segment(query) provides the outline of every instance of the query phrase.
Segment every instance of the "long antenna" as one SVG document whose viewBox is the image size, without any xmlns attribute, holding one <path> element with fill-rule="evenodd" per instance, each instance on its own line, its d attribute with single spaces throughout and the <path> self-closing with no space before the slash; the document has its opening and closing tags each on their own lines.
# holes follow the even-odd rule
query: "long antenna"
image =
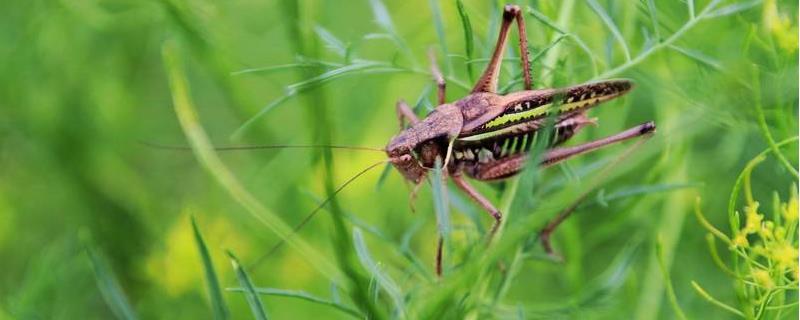
<svg viewBox="0 0 800 320">
<path fill-rule="evenodd" d="M 298 224 L 293 228 L 292 233 L 287 236 L 291 236 L 298 232 L 302 228 L 343 189 L 355 180 L 372 169 L 382 164 L 389 162 L 389 160 L 383 160 L 373 164 L 354 175 L 337 188 L 334 191 L 334 192 L 316 207 Z M 285 243 L 285 239 L 281 239 L 268 251 L 249 266 L 249 269 L 253 269 L 276 251 Z"/>
<path fill-rule="evenodd" d="M 275 149 L 312 149 L 317 148 L 340 149 L 366 151 L 385 152 L 384 149 L 368 147 L 336 145 L 236 145 L 232 146 L 222 146 L 214 147 L 214 150 L 219 151 L 229 151 L 252 150 Z M 140 143 L 146 146 L 159 149 L 176 150 L 191 150 L 191 147 L 187 146 L 166 145 L 144 141 L 140 141 Z"/>
</svg>

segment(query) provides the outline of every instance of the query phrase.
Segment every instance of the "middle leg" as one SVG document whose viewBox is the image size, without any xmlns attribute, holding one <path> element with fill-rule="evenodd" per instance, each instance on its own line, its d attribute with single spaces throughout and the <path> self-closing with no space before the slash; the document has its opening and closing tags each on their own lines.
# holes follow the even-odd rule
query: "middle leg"
<svg viewBox="0 0 800 320">
<path fill-rule="evenodd" d="M 428 51 L 428 54 L 430 62 L 431 74 L 433 78 L 437 85 L 437 99 L 438 105 L 443 105 L 446 101 L 446 94 L 445 96 L 446 88 L 446 82 L 440 68 L 439 67 L 436 58 L 435 51 L 432 49 Z"/>
<path fill-rule="evenodd" d="M 504 9 L 502 23 L 499 36 L 492 55 L 488 64 L 484 72 L 477 82 L 472 92 L 496 92 L 500 68 L 508 36 L 508 32 L 512 23 L 516 20 L 518 28 L 520 59 L 522 64 L 524 80 L 524 90 L 532 90 L 532 80 L 530 70 L 529 52 L 524 20 L 522 10 L 519 6 L 513 5 L 506 5 Z"/>
</svg>

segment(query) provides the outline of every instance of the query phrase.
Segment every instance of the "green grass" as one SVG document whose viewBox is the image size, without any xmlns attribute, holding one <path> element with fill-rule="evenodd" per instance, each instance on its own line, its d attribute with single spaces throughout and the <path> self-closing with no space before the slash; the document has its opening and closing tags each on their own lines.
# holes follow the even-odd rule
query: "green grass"
<svg viewBox="0 0 800 320">
<path fill-rule="evenodd" d="M 607 148 L 544 170 L 530 167 L 519 176 L 499 184 L 474 183 L 506 216 L 494 239 L 486 241 L 493 220 L 434 169 L 410 210 L 409 189 L 395 169 L 360 171 L 386 158 L 382 153 L 320 148 L 218 152 L 213 146 L 244 144 L 384 146 L 399 129 L 393 103 L 406 99 L 421 116 L 435 107 L 435 91 L 425 55 L 433 48 L 447 80 L 449 102 L 467 94 L 484 67 L 496 38 L 503 2 L 470 0 L 397 2 L 360 0 L 346 6 L 334 1 L 245 2 L 92 0 L 79 2 L 12 2 L 2 5 L 0 63 L 4 84 L 0 89 L 0 262 L 0 318 L 322 318 L 675 319 L 783 319 L 797 313 L 797 277 L 786 271 L 779 249 L 797 253 L 797 221 L 783 213 L 796 202 L 798 133 L 797 3 L 784 0 L 624 1 L 594 0 L 520 1 L 526 20 L 536 89 L 618 77 L 631 78 L 638 86 L 629 96 L 591 111 L 601 125 L 583 129 L 569 144 L 600 138 L 652 119 L 659 130 L 650 140 Z M 499 84 L 503 93 L 523 88 L 514 27 Z M 550 219 L 572 207 L 575 213 L 551 237 L 560 259 L 544 253 L 537 235 Z M 730 247 L 759 215 L 788 240 L 790 251 L 771 239 L 765 229 L 746 234 L 750 248 Z M 443 277 L 434 275 L 434 255 L 440 236 L 445 248 Z M 148 144 L 187 146 L 187 151 L 150 148 Z M 292 230 L 312 212 L 316 214 L 299 232 Z"/>
</svg>

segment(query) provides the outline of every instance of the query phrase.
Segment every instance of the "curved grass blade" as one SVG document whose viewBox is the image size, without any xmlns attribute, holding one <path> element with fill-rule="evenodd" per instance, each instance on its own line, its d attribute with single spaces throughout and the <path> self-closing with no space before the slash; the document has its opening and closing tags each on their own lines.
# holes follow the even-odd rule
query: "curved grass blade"
<svg viewBox="0 0 800 320">
<path fill-rule="evenodd" d="M 599 205 L 604 207 L 608 206 L 609 202 L 645 194 L 666 192 L 691 188 L 698 188 L 704 185 L 701 183 L 667 183 L 663 184 L 640 185 L 622 188 L 615 192 L 606 195 L 602 190 L 598 193 L 595 201 L 578 207 L 580 208 L 595 205 Z"/>
<path fill-rule="evenodd" d="M 657 238 L 656 245 L 656 257 L 658 261 L 658 266 L 662 273 L 663 280 L 665 287 L 670 303 L 677 318 L 684 320 L 688 319 L 687 318 L 684 313 L 679 304 L 673 286 L 672 281 L 667 265 L 665 261 L 663 245 L 663 237 L 659 234 Z"/>
<path fill-rule="evenodd" d="M 444 59 L 445 74 L 452 75 L 452 65 L 449 53 L 447 46 L 446 38 L 444 28 L 444 23 L 442 17 L 441 11 L 438 0 L 429 0 L 429 4 L 432 12 L 434 24 L 435 29 L 443 55 Z"/>
<path fill-rule="evenodd" d="M 93 246 L 88 240 L 85 240 L 84 249 L 91 263 L 101 295 L 115 316 L 119 319 L 131 320 L 138 319 L 127 297 L 121 287 L 108 263 L 100 253 L 96 252 Z"/>
<path fill-rule="evenodd" d="M 356 227 L 353 230 L 354 245 L 359 259 L 364 268 L 370 273 L 377 283 L 389 296 L 395 306 L 396 312 L 401 316 L 405 314 L 405 304 L 401 289 L 391 277 L 382 271 L 378 263 L 374 261 L 369 252 L 360 229 Z"/>
<path fill-rule="evenodd" d="M 286 89 L 286 93 L 265 106 L 236 129 L 232 135 L 234 140 L 238 139 L 245 131 L 271 110 L 287 101 L 298 94 L 316 87 L 333 80 L 343 77 L 358 74 L 392 73 L 401 72 L 408 72 L 408 70 L 398 68 L 382 62 L 366 61 L 359 61 L 352 64 L 342 66 L 325 72 L 315 77 L 289 85 Z"/>
<path fill-rule="evenodd" d="M 631 56 L 629 48 L 622 34 L 616 25 L 613 20 L 603 7 L 595 0 L 586 0 L 586 1 L 592 9 L 601 19 L 606 26 L 612 33 L 612 34 L 623 49 L 623 53 L 627 61 L 631 61 Z"/>
<path fill-rule="evenodd" d="M 348 49 L 346 45 L 334 35 L 322 26 L 318 25 L 314 27 L 314 30 L 319 37 L 325 44 L 328 49 L 337 55 L 343 58 L 347 56 Z"/>
<path fill-rule="evenodd" d="M 773 154 L 785 168 L 790 173 L 797 179 L 800 178 L 798 171 L 780 151 L 769 129 L 763 109 L 761 94 L 760 71 L 756 67 L 755 70 L 752 81 L 754 90 L 753 96 L 755 100 L 755 106 L 759 127 L 764 138 L 770 147 Z"/>
<path fill-rule="evenodd" d="M 597 76 L 598 72 L 597 65 L 598 57 L 580 37 L 565 30 L 557 25 L 557 24 L 542 13 L 528 6 L 527 10 L 530 16 L 537 20 L 546 26 L 563 35 L 570 37 L 590 59 L 592 62 L 593 73 Z M 554 65 L 559 53 L 557 48 L 554 50 L 550 50 L 545 58 L 543 65 Z M 568 1 L 562 6 L 562 10 L 570 9 L 574 5 L 574 1 Z"/>
<path fill-rule="evenodd" d="M 323 67 L 327 68 L 336 67 L 340 67 L 342 64 L 336 64 L 324 62 L 302 62 L 262 67 L 249 68 L 236 71 L 229 73 L 233 76 L 236 76 L 245 74 L 256 73 L 271 74 L 269 73 L 287 70 L 300 69 L 310 69 Z"/>
<path fill-rule="evenodd" d="M 326 72 L 320 75 L 288 86 L 286 94 L 291 96 L 338 78 L 370 70 L 379 69 L 378 71 L 391 72 L 396 72 L 402 70 L 385 63 L 369 61 L 359 61 L 352 64 L 346 65 Z"/>
<path fill-rule="evenodd" d="M 441 160 L 437 158 L 436 163 L 436 168 L 431 170 L 433 173 L 431 176 L 432 192 L 434 203 L 435 214 L 437 219 L 437 228 L 442 237 L 446 239 L 450 232 L 450 224 L 449 209 L 447 195 L 447 191 L 445 187 L 445 182 L 443 174 L 443 168 Z"/>
<path fill-rule="evenodd" d="M 753 8 L 757 6 L 762 3 L 762 0 L 756 0 L 752 1 L 740 2 L 725 6 L 709 12 L 703 18 L 714 18 L 731 15 Z"/>
<path fill-rule="evenodd" d="M 416 63 L 410 49 L 404 41 L 398 34 L 392 20 L 386 7 L 381 0 L 368 0 L 372 9 L 375 20 L 384 31 L 390 35 L 391 39 L 408 58 L 412 63 L 416 67 Z"/>
<path fill-rule="evenodd" d="M 656 8 L 654 0 L 648 0 L 647 3 L 649 16 L 650 16 L 651 21 L 654 34 L 655 34 L 656 42 L 660 42 L 661 41 L 661 37 L 658 25 L 657 8 Z"/>
<path fill-rule="evenodd" d="M 222 162 L 214 151 L 208 137 L 200 124 L 199 119 L 190 96 L 189 89 L 181 61 L 174 43 L 168 43 L 163 46 L 162 53 L 172 93 L 174 108 L 183 131 L 187 138 L 198 161 L 221 186 L 256 219 L 262 223 L 299 253 L 324 276 L 338 283 L 345 283 L 344 278 L 339 270 L 320 253 L 304 241 L 292 236 L 292 229 L 284 223 L 282 219 L 266 208 L 251 194 L 244 188 L 229 169 Z"/>
<path fill-rule="evenodd" d="M 702 53 L 695 50 L 688 49 L 674 45 L 669 45 L 669 48 L 680 53 L 704 66 L 708 67 L 719 72 L 725 72 L 723 66 L 712 58 L 707 56 Z"/>
<path fill-rule="evenodd" d="M 266 295 L 286 297 L 299 299 L 322 305 L 329 306 L 357 318 L 365 318 L 358 310 L 342 304 L 333 300 L 329 300 L 315 296 L 304 291 L 279 289 L 273 288 L 260 288 L 256 287 L 255 292 L 260 295 Z M 237 292 L 242 292 L 247 293 L 247 288 L 237 287 L 235 288 L 229 288 L 226 290 Z"/>
<path fill-rule="evenodd" d="M 773 152 L 771 145 L 770 147 L 760 153 L 754 157 L 748 163 L 739 175 L 729 196 L 728 209 L 728 214 L 732 230 L 739 230 L 739 219 L 735 209 L 741 190 L 744 185 L 745 178 L 753 168 L 756 165 L 764 159 L 768 153 Z M 780 147 L 800 140 L 800 137 L 795 136 L 776 143 L 774 147 Z"/>
<path fill-rule="evenodd" d="M 248 275 L 242 267 L 237 257 L 230 251 L 226 251 L 226 253 L 230 259 L 238 280 L 240 284 L 244 289 L 245 294 L 252 313 L 255 319 L 260 320 L 266 320 L 268 319 L 262 303 Z"/>
<path fill-rule="evenodd" d="M 456 4 L 462 27 L 464 33 L 465 47 L 465 52 L 467 61 L 471 61 L 473 59 L 474 51 L 474 39 L 473 32 L 470 20 L 465 8 L 462 0 L 456 0 Z M 472 64 L 467 64 L 468 75 L 471 82 L 474 78 L 474 70 Z"/>
<path fill-rule="evenodd" d="M 208 293 L 211 301 L 214 319 L 228 319 L 229 313 L 224 301 L 218 279 L 208 250 L 197 224 L 195 217 L 191 216 L 191 222 L 194 236 L 203 265 L 206 281 Z"/>
</svg>

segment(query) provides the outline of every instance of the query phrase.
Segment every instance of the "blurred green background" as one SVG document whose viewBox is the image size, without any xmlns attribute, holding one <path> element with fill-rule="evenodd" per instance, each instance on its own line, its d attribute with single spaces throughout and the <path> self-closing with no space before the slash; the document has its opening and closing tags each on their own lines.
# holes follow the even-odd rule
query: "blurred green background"
<svg viewBox="0 0 800 320">
<path fill-rule="evenodd" d="M 161 50 L 169 42 L 183 63 L 202 125 L 215 145 L 328 143 L 381 148 L 399 130 L 393 105 L 400 97 L 418 106 L 423 115 L 434 100 L 425 52 L 432 47 L 448 79 L 448 101 L 464 96 L 490 54 L 503 2 L 463 0 L 472 34 L 472 49 L 467 53 L 464 21 L 455 1 L 152 1 L 101 0 L 0 2 L 0 250 L 0 318 L 39 319 L 109 318 L 116 315 L 113 301 L 99 289 L 114 278 L 140 318 L 211 318 L 211 303 L 190 222 L 194 215 L 208 245 L 222 288 L 239 286 L 224 250 L 231 250 L 249 267 L 280 239 L 250 214 L 198 162 L 191 151 L 154 148 L 142 143 L 189 146 L 176 117 Z M 692 214 L 697 196 L 709 221 L 729 233 L 727 210 L 732 188 L 747 162 L 775 142 L 798 135 L 797 3 L 792 1 L 710 1 L 696 1 L 692 19 L 688 1 L 530 1 L 523 2 L 537 88 L 560 86 L 606 77 L 627 77 L 638 83 L 632 94 L 591 111 L 601 125 L 585 129 L 570 144 L 604 136 L 651 119 L 659 125 L 658 134 L 618 167 L 620 174 L 592 190 L 582 206 L 554 235 L 554 244 L 564 261 L 546 258 L 538 245 L 513 247 L 484 269 L 485 287 L 458 286 L 447 299 L 436 296 L 437 287 L 455 283 L 469 264 L 492 220 L 450 186 L 451 232 L 445 253 L 445 279 L 435 281 L 432 268 L 437 232 L 430 186 L 422 187 L 413 214 L 408 205 L 409 189 L 393 169 L 381 181 L 381 167 L 364 175 L 339 193 L 334 211 L 345 215 L 344 224 L 324 209 L 296 237 L 308 242 L 335 265 L 353 269 L 383 316 L 398 315 L 389 293 L 374 288 L 385 284 L 357 260 L 350 234 L 357 223 L 378 269 L 393 278 L 410 310 L 430 297 L 452 302 L 436 317 L 523 318 L 674 319 L 654 249 L 659 238 L 678 302 L 689 318 L 738 318 L 703 299 L 691 285 L 693 279 L 718 300 L 738 308 L 734 282 L 713 263 L 706 244 L 706 232 Z M 377 152 L 288 149 L 220 153 L 223 162 L 266 209 L 293 225 L 300 222 L 332 188 L 385 156 Z M 331 283 L 294 249 L 285 246 L 248 270 L 255 286 L 297 290 L 359 306 L 356 284 Z M 565 186 L 596 180 L 597 162 L 615 159 L 626 147 L 614 146 L 544 171 L 534 188 L 532 216 L 543 204 L 564 207 L 569 203 L 550 200 Z M 771 153 L 752 175 L 752 193 L 770 213 L 775 191 L 785 203 L 797 178 Z M 272 318 L 348 318 L 348 314 L 292 297 L 263 296 L 264 307 Z M 239 292 L 222 293 L 232 318 L 251 318 L 246 298 Z M 509 50 L 500 87 L 513 81 L 518 73 L 515 50 Z M 509 184 L 476 184 L 498 205 Z M 797 141 L 780 149 L 791 167 L 797 168 Z M 495 290 L 508 265 L 516 266 L 517 276 L 501 290 Z M 88 259 L 87 247 L 106 263 L 107 270 Z M 527 253 L 518 265 L 513 263 L 514 250 Z M 730 257 L 724 244 L 717 246 L 726 262 Z"/>
</svg>

